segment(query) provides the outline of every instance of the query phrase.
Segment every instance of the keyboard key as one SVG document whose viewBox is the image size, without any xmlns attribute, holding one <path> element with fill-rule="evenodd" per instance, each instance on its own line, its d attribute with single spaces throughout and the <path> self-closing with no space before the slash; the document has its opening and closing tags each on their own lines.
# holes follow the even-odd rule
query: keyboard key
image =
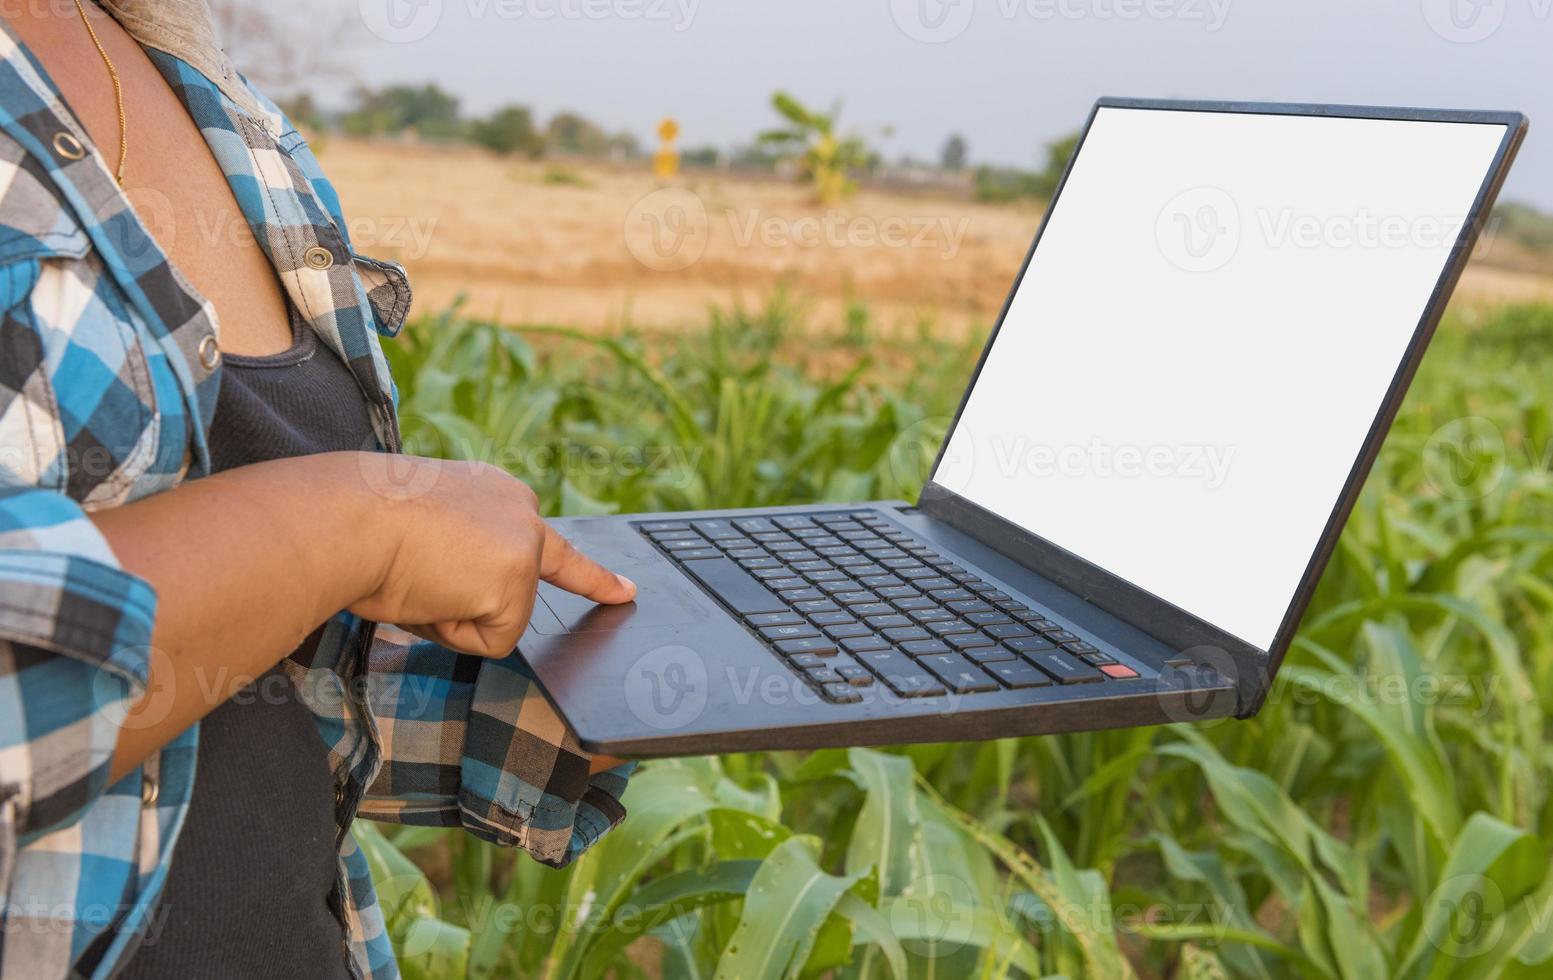
<svg viewBox="0 0 1553 980">
<path fill-rule="evenodd" d="M 930 634 L 922 628 L 913 626 L 889 628 L 882 630 L 883 635 L 891 641 L 899 643 L 910 641 L 930 639 Z"/>
<path fill-rule="evenodd" d="M 1053 682 L 1048 676 L 1031 665 L 1016 660 L 1011 662 L 990 664 L 988 669 L 1006 686 L 1012 689 L 1025 689 L 1051 686 Z"/>
<path fill-rule="evenodd" d="M 738 529 L 748 534 L 765 533 L 776 531 L 776 526 L 770 519 L 757 517 L 737 519 L 733 521 L 733 525 Z"/>
<path fill-rule="evenodd" d="M 702 541 L 706 540 L 694 531 L 688 529 L 688 525 L 680 524 L 677 529 L 654 533 L 650 535 L 656 542 L 666 545 L 668 542 L 680 540 Z"/>
<path fill-rule="evenodd" d="M 750 615 L 744 618 L 752 625 L 758 627 L 798 625 L 802 625 L 805 620 L 795 612 L 784 612 L 782 613 L 766 613 Z"/>
<path fill-rule="evenodd" d="M 852 624 L 858 622 L 853 616 L 839 610 L 822 612 L 810 616 L 810 620 L 816 625 L 824 627 Z"/>
<path fill-rule="evenodd" d="M 900 644 L 900 650 L 914 657 L 921 657 L 946 654 L 950 654 L 950 649 L 943 641 L 929 639 L 904 642 Z"/>
<path fill-rule="evenodd" d="M 771 564 L 763 567 L 755 565 L 758 560 L 748 560 L 738 563 L 743 567 L 754 577 L 763 581 L 789 576 L 788 570 L 784 567 L 779 567 L 774 560 L 766 559 Z"/>
<path fill-rule="evenodd" d="M 1004 639 L 1004 646 L 1013 651 L 1020 653 L 1031 653 L 1048 650 L 1053 650 L 1057 647 L 1048 640 L 1038 637 L 1021 637 Z"/>
<path fill-rule="evenodd" d="M 1051 640 L 1058 643 L 1064 643 L 1080 639 L 1076 634 L 1063 630 L 1048 632 L 1045 635 Z"/>
<path fill-rule="evenodd" d="M 782 600 L 788 604 L 816 600 L 824 598 L 824 594 L 819 590 L 814 588 L 782 590 L 778 593 Z"/>
<path fill-rule="evenodd" d="M 871 626 L 881 629 L 912 626 L 912 622 L 906 616 L 896 613 L 866 617 L 866 622 Z"/>
<path fill-rule="evenodd" d="M 822 560 L 803 560 L 788 558 L 791 567 L 795 572 L 808 573 L 828 570 L 832 567 L 829 562 Z"/>
<path fill-rule="evenodd" d="M 808 584 L 803 578 L 792 576 L 787 577 L 767 579 L 766 584 L 769 588 L 777 590 L 790 590 L 806 588 Z"/>
<path fill-rule="evenodd" d="M 1019 661 L 1017 655 L 1001 646 L 987 646 L 966 648 L 962 651 L 965 656 L 978 663 L 992 663 L 1006 661 Z"/>
<path fill-rule="evenodd" d="M 854 622 L 852 623 L 825 627 L 824 632 L 833 639 L 837 640 L 872 635 L 872 630 L 867 626 L 861 623 Z"/>
<path fill-rule="evenodd" d="M 943 589 L 930 591 L 929 595 L 941 602 L 945 602 L 970 599 L 972 596 L 968 591 L 956 588 L 954 589 Z"/>
<path fill-rule="evenodd" d="M 1084 655 L 1097 653 L 1098 649 L 1093 645 L 1083 641 L 1068 641 L 1061 644 L 1068 651 L 1075 654 Z"/>
<path fill-rule="evenodd" d="M 833 598 L 842 605 L 853 606 L 877 602 L 879 597 L 872 592 L 864 591 L 850 592 L 834 593 Z"/>
<path fill-rule="evenodd" d="M 975 647 L 983 647 L 996 645 L 993 640 L 980 633 L 969 633 L 946 636 L 944 640 L 957 649 L 963 650 Z"/>
<path fill-rule="evenodd" d="M 913 698 L 936 697 L 944 695 L 946 690 L 935 677 L 919 670 L 909 673 L 898 673 L 881 675 L 882 682 L 898 695 L 904 698 Z"/>
<path fill-rule="evenodd" d="M 732 561 L 719 556 L 704 560 L 685 560 L 681 567 L 735 612 L 741 614 L 787 612 L 787 604 Z"/>
<path fill-rule="evenodd" d="M 655 534 L 663 532 L 685 531 L 689 529 L 689 524 L 685 522 L 671 521 L 651 522 L 640 525 L 640 529 L 650 534 Z"/>
<path fill-rule="evenodd" d="M 1112 663 L 1099 667 L 1100 671 L 1108 677 L 1115 679 L 1128 679 L 1135 678 L 1139 676 L 1137 672 L 1128 666 L 1118 663 Z"/>
<path fill-rule="evenodd" d="M 870 687 L 874 682 L 874 676 L 866 668 L 856 665 L 836 667 L 838 675 L 847 683 L 855 687 Z"/>
<path fill-rule="evenodd" d="M 874 635 L 851 638 L 845 638 L 840 641 L 840 645 L 850 653 L 861 654 L 877 651 L 890 651 L 890 644 L 881 637 Z"/>
<path fill-rule="evenodd" d="M 835 594 L 839 593 L 850 594 L 857 592 L 857 583 L 849 578 L 844 577 L 836 581 L 824 581 L 817 583 L 817 587 L 828 593 Z"/>
<path fill-rule="evenodd" d="M 958 600 L 945 603 L 945 607 L 962 614 L 966 614 L 991 611 L 991 607 L 986 603 L 980 600 Z"/>
<path fill-rule="evenodd" d="M 837 654 L 837 648 L 834 643 L 829 640 L 814 638 L 779 640 L 774 645 L 779 652 L 797 662 L 796 658 L 804 656 L 828 657 Z"/>
<path fill-rule="evenodd" d="M 1061 651 L 1052 650 L 1024 654 L 1026 659 L 1062 684 L 1088 683 L 1104 680 L 1100 671 L 1080 661 L 1071 655 Z"/>
<path fill-rule="evenodd" d="M 832 613 L 841 610 L 838 605 L 827 599 L 801 601 L 794 604 L 794 608 L 799 612 L 808 615 Z"/>
<path fill-rule="evenodd" d="M 820 684 L 837 683 L 843 682 L 841 676 L 834 668 L 827 666 L 808 668 L 805 673 L 810 680 Z"/>
<path fill-rule="evenodd" d="M 927 628 L 936 635 L 947 636 L 958 634 L 975 633 L 974 627 L 956 618 L 952 618 L 948 620 L 927 623 Z"/>
<path fill-rule="evenodd" d="M 892 604 L 897 608 L 904 611 L 931 610 L 940 611 L 935 601 L 925 596 L 913 595 L 892 600 Z"/>
<path fill-rule="evenodd" d="M 949 579 L 939 576 L 913 580 L 913 585 L 918 589 L 924 591 L 929 591 L 944 588 L 952 588 L 953 584 Z"/>
<path fill-rule="evenodd" d="M 687 562 L 705 559 L 721 558 L 721 553 L 715 549 L 707 548 L 695 548 L 676 552 L 675 557 L 678 561 Z"/>
<path fill-rule="evenodd" d="M 742 547 L 740 548 L 730 548 L 726 549 L 726 554 L 730 557 L 736 559 L 754 559 L 768 556 L 764 549 L 756 547 Z"/>
<path fill-rule="evenodd" d="M 1009 623 L 1007 624 L 995 624 L 988 626 L 984 626 L 984 630 L 991 636 L 1000 639 L 1007 639 L 1025 637 L 1029 637 L 1033 635 L 1028 629 L 1018 624 Z"/>
<path fill-rule="evenodd" d="M 957 693 L 979 693 L 997 690 L 998 686 L 986 673 L 962 656 L 951 654 L 923 657 L 920 662 L 943 681 L 946 686 Z"/>
<path fill-rule="evenodd" d="M 856 616 L 864 617 L 895 614 L 895 609 L 891 605 L 883 603 L 865 603 L 851 606 L 848 611 Z"/>
<path fill-rule="evenodd" d="M 915 589 L 907 585 L 891 586 L 876 589 L 877 593 L 883 598 L 890 600 L 904 600 L 919 597 L 920 593 Z"/>
<path fill-rule="evenodd" d="M 862 701 L 862 697 L 853 686 L 842 682 L 837 682 L 824 685 L 822 689 L 823 694 L 830 700 L 836 703 L 857 703 Z"/>
<path fill-rule="evenodd" d="M 692 522 L 692 527 L 709 539 L 728 538 L 736 538 L 743 537 L 742 532 L 735 528 L 729 520 L 700 520 Z"/>
<path fill-rule="evenodd" d="M 818 637 L 821 633 L 810 625 L 795 625 L 769 626 L 760 629 L 760 633 L 768 640 L 792 640 Z"/>
<path fill-rule="evenodd" d="M 775 575 L 786 575 L 789 571 L 777 559 L 769 557 L 761 557 L 739 561 L 740 566 L 752 572 L 759 571 L 770 571 Z"/>
<path fill-rule="evenodd" d="M 837 569 L 828 567 L 815 571 L 804 573 L 806 578 L 815 583 L 840 581 L 847 582 L 851 581 L 845 573 Z"/>
<path fill-rule="evenodd" d="M 911 607 L 908 614 L 913 619 L 920 623 L 926 624 L 930 623 L 950 621 L 955 619 L 953 614 L 936 606 L 928 600 L 929 604 L 927 608 Z"/>
<path fill-rule="evenodd" d="M 903 585 L 902 580 L 891 574 L 876 575 L 859 578 L 861 584 L 868 587 L 878 589 Z"/>
<path fill-rule="evenodd" d="M 774 525 L 789 530 L 814 527 L 814 522 L 807 517 L 796 515 L 788 515 L 771 518 Z"/>
<path fill-rule="evenodd" d="M 909 581 L 921 588 L 920 582 L 933 579 L 937 577 L 934 571 L 925 567 L 920 566 L 915 568 L 899 568 L 895 570 L 895 574 Z"/>
<path fill-rule="evenodd" d="M 848 555 L 837 557 L 832 559 L 832 564 L 841 567 L 849 567 L 870 564 L 869 560 L 866 556 L 855 554 L 848 554 Z"/>
<path fill-rule="evenodd" d="M 1012 620 L 999 611 L 970 612 L 965 616 L 967 620 L 980 626 L 985 626 L 1001 624 L 1011 624 Z"/>
</svg>

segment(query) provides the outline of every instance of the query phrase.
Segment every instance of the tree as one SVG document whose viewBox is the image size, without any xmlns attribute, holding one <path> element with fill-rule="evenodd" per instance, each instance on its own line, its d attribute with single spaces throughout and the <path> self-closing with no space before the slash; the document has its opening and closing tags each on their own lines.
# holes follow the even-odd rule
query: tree
<svg viewBox="0 0 1553 980">
<path fill-rule="evenodd" d="M 778 91 L 772 98 L 773 107 L 789 125 L 760 134 L 759 144 L 775 149 L 799 164 L 802 177 L 812 182 L 817 200 L 823 204 L 834 204 L 855 192 L 856 186 L 850 175 L 854 171 L 869 168 L 877 159 L 860 137 L 853 135 L 842 136 L 837 133 L 840 104 L 826 114 L 809 109 L 785 92 Z"/>
<path fill-rule="evenodd" d="M 608 151 L 610 140 L 604 130 L 593 122 L 574 112 L 561 112 L 554 116 L 548 124 L 546 133 L 548 146 L 563 152 L 587 156 L 602 156 Z"/>
<path fill-rule="evenodd" d="M 1076 131 L 1047 144 L 1047 159 L 1046 166 L 1039 174 L 1039 190 L 1041 196 L 1049 197 L 1054 194 L 1069 160 L 1077 149 L 1080 133 Z"/>
<path fill-rule="evenodd" d="M 208 0 L 217 36 L 228 57 L 244 75 L 273 96 L 296 96 L 303 86 L 351 79 L 353 74 L 349 55 L 356 32 L 350 29 L 356 23 L 354 11 L 310 0 L 268 0 L 264 4 L 247 0 Z"/>
<path fill-rule="evenodd" d="M 483 119 L 475 121 L 470 128 L 470 137 L 478 144 L 496 153 L 505 154 L 521 153 L 536 158 L 544 151 L 544 139 L 535 126 L 532 113 L 526 106 L 510 105 L 500 109 Z"/>
<path fill-rule="evenodd" d="M 968 144 L 965 138 L 960 134 L 956 133 L 951 135 L 945 143 L 941 152 L 941 165 L 944 170 L 957 173 L 964 170 L 968 161 Z"/>
<path fill-rule="evenodd" d="M 355 107 L 342 118 L 342 126 L 348 134 L 358 136 L 375 136 L 413 130 L 425 139 L 454 139 L 461 135 L 463 128 L 457 98 L 431 82 L 419 87 L 398 85 L 379 90 L 358 88 L 355 94 Z"/>
</svg>

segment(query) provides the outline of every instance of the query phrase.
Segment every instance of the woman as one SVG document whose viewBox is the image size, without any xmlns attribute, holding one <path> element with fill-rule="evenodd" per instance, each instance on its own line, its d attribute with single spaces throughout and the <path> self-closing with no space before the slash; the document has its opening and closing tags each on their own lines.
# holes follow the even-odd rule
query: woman
<svg viewBox="0 0 1553 980">
<path fill-rule="evenodd" d="M 366 868 L 348 833 L 354 817 L 454 826 L 560 866 L 619 821 L 627 765 L 586 756 L 510 654 L 527 620 L 539 578 L 603 603 L 629 602 L 635 587 L 575 552 L 538 517 L 533 492 L 497 469 L 397 458 L 393 392 L 377 337 L 398 331 L 410 301 L 402 269 L 354 253 L 334 194 L 298 133 L 238 77 L 215 44 L 202 0 L 57 0 L 7 6 L 0 41 L 0 721 L 0 881 L 5 889 L 0 977 L 388 977 L 397 974 Z"/>
</svg>

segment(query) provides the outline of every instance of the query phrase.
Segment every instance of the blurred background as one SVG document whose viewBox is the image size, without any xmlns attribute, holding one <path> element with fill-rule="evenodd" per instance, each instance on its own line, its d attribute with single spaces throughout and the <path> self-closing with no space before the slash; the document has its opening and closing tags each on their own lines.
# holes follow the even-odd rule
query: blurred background
<svg viewBox="0 0 1553 980">
<path fill-rule="evenodd" d="M 725 0 L 364 0 L 339 4 L 213 1 L 235 61 L 291 113 L 339 190 L 358 250 L 407 265 L 417 294 L 410 327 L 390 348 L 412 451 L 495 461 L 537 486 L 550 513 L 604 513 L 914 496 L 1091 104 L 1098 95 L 1364 103 L 1523 110 L 1533 130 L 1264 712 L 1252 721 L 976 744 L 684 760 L 646 765 L 632 782 L 629 821 L 571 870 L 553 872 L 445 830 L 363 829 L 407 977 L 1533 977 L 1553 975 L 1553 807 L 1549 806 L 1553 549 L 1553 147 L 1537 126 L 1553 109 L 1553 0 L 1249 3 L 1221 0 L 893 0 L 738 4 Z"/>
</svg>

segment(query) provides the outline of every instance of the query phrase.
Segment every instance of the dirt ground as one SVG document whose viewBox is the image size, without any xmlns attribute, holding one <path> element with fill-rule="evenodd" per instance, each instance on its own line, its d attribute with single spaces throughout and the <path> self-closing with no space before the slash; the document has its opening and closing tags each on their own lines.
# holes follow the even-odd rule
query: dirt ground
<svg viewBox="0 0 1553 980">
<path fill-rule="evenodd" d="M 320 148 L 325 167 L 340 191 L 358 250 L 404 262 L 412 274 L 418 313 L 441 311 L 463 293 L 470 313 L 504 322 L 553 323 L 603 329 L 629 322 L 640 327 L 670 329 L 704 323 L 709 306 L 758 305 L 782 283 L 809 302 L 810 324 L 824 330 L 843 323 L 849 303 L 865 304 L 882 331 L 913 329 L 925 319 L 947 333 L 987 327 L 995 317 L 1042 214 L 1034 204 L 990 205 L 936 195 L 863 190 L 837 210 L 818 207 L 796 183 L 696 173 L 666 189 L 644 171 L 555 161 L 517 162 L 470 149 L 359 142 L 330 137 Z M 1493 240 L 1468 271 L 1457 293 L 1457 303 L 1479 305 L 1530 299 L 1553 300 L 1553 261 Z"/>
</svg>

